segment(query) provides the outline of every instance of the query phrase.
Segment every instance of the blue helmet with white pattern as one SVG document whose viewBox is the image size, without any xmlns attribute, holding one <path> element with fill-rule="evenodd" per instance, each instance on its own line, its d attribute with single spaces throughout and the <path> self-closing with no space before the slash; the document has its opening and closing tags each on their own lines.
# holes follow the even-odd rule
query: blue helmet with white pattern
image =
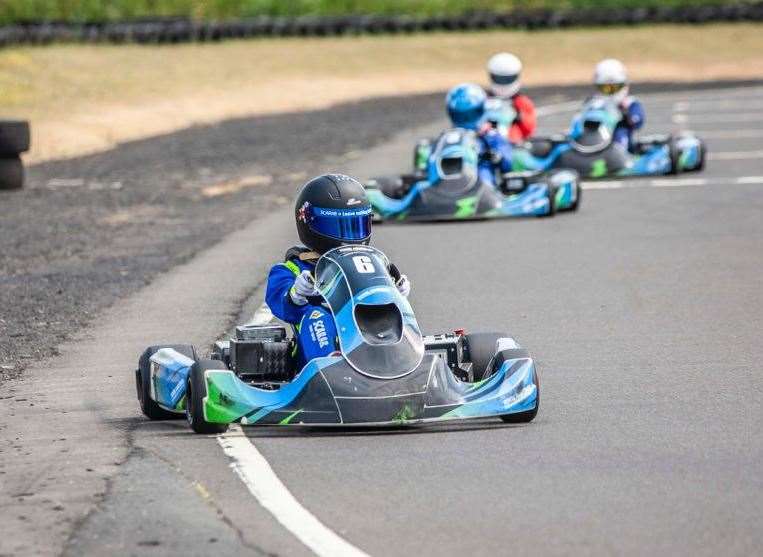
<svg viewBox="0 0 763 557">
<path fill-rule="evenodd" d="M 485 112 L 485 104 L 487 100 L 487 96 L 484 90 L 478 85 L 469 83 L 465 83 L 452 88 L 448 93 L 446 97 L 446 106 L 448 114 L 454 126 L 467 129 L 476 130 L 482 123 Z"/>
</svg>

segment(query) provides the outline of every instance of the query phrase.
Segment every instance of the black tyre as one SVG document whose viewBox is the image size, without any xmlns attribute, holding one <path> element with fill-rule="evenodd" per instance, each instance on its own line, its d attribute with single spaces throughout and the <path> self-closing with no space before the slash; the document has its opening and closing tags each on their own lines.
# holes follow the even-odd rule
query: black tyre
<svg viewBox="0 0 763 557">
<path fill-rule="evenodd" d="M 194 347 L 190 345 L 174 344 L 176 345 L 157 345 L 148 347 L 139 358 L 138 368 L 135 372 L 137 395 L 141 410 L 145 416 L 152 420 L 160 420 L 179 419 L 183 417 L 183 413 L 176 413 L 166 410 L 157 404 L 150 396 L 150 357 L 159 350 L 163 348 L 171 348 L 183 355 L 196 360 L 196 353 Z"/>
<path fill-rule="evenodd" d="M 671 164 L 671 168 L 668 174 L 672 175 L 676 175 L 680 173 L 679 164 L 680 157 L 681 153 L 677 146 L 675 138 L 671 138 L 669 145 L 669 153 Z"/>
<path fill-rule="evenodd" d="M 467 334 L 465 340 L 468 348 L 469 358 L 472 363 L 473 374 L 475 382 L 484 379 L 489 372 L 489 366 L 495 354 L 496 343 L 499 338 L 505 338 L 511 336 L 507 333 L 490 332 L 486 333 L 477 333 Z"/>
<path fill-rule="evenodd" d="M 537 393 L 536 405 L 534 409 L 522 412 L 503 415 L 500 416 L 501 420 L 507 423 L 512 423 L 516 424 L 521 423 L 529 423 L 535 418 L 538 412 L 540 404 L 540 390 L 538 388 Z M 537 376 L 536 374 L 536 387 L 538 387 Z"/>
<path fill-rule="evenodd" d="M 700 159 L 697 167 L 693 170 L 697 171 L 701 171 L 705 169 L 706 161 L 707 149 L 706 145 L 704 141 L 700 140 Z"/>
<path fill-rule="evenodd" d="M 7 158 L 0 158 L 0 190 L 14 190 L 23 188 L 24 178 L 24 171 L 23 164 L 18 155 Z"/>
<path fill-rule="evenodd" d="M 549 211 L 546 213 L 538 216 L 543 218 L 547 217 L 551 217 L 555 215 L 556 211 L 556 199 L 555 201 L 556 193 L 556 188 L 550 184 L 548 186 L 547 196 L 549 203 Z"/>
<path fill-rule="evenodd" d="M 28 121 L 10 121 L 0 121 L 0 157 L 14 157 L 29 150 L 30 146 L 30 130 Z"/>
<path fill-rule="evenodd" d="M 204 376 L 204 372 L 209 369 L 227 369 L 223 362 L 215 360 L 198 360 L 192 367 L 187 380 L 186 391 L 186 417 L 189 425 L 193 431 L 199 434 L 214 434 L 226 432 L 228 428 L 228 424 L 220 424 L 207 422 L 204 416 L 203 405 L 203 400 L 207 395 L 206 382 Z"/>
<path fill-rule="evenodd" d="M 581 202 L 582 201 L 583 189 L 580 183 L 578 181 L 575 185 L 577 194 L 576 198 L 572 205 L 570 206 L 569 210 L 574 212 L 578 210 Z"/>
</svg>

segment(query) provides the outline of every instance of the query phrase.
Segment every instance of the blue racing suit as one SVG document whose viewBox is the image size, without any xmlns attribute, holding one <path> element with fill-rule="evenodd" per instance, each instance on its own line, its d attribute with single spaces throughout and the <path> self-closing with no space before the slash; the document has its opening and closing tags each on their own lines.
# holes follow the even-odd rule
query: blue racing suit
<svg viewBox="0 0 763 557">
<path fill-rule="evenodd" d="M 271 311 L 278 318 L 292 325 L 297 343 L 297 357 L 299 369 L 312 359 L 329 355 L 338 349 L 336 325 L 333 316 L 328 309 L 321 304 L 309 302 L 304 305 L 298 305 L 293 302 L 289 293 L 298 275 L 305 270 L 314 272 L 319 255 L 305 248 L 293 247 L 286 254 L 284 262 L 274 265 L 271 269 L 268 276 L 265 300 Z M 399 272 L 394 265 L 390 265 L 390 273 L 395 281 L 399 278 Z"/>
<path fill-rule="evenodd" d="M 479 154 L 479 164 L 478 169 L 480 178 L 484 181 L 496 185 L 496 170 L 502 175 L 512 170 L 512 146 L 509 140 L 497 130 L 492 128 L 488 128 L 479 134 L 480 140 L 480 144 L 482 148 Z"/>
<path fill-rule="evenodd" d="M 643 126 L 645 119 L 645 114 L 643 106 L 639 100 L 632 96 L 628 96 L 620 103 L 620 107 L 623 118 L 614 130 L 613 140 L 620 144 L 630 152 L 635 152 L 634 132 Z"/>
<path fill-rule="evenodd" d="M 268 276 L 265 300 L 273 314 L 278 318 L 292 325 L 297 343 L 297 357 L 299 369 L 312 359 L 328 355 L 337 349 L 336 339 L 337 333 L 333 317 L 329 311 L 322 305 L 310 303 L 301 306 L 294 303 L 289 294 L 297 276 L 304 270 L 314 271 L 318 255 L 304 248 L 292 248 L 287 253 L 284 262 L 273 266 Z"/>
</svg>

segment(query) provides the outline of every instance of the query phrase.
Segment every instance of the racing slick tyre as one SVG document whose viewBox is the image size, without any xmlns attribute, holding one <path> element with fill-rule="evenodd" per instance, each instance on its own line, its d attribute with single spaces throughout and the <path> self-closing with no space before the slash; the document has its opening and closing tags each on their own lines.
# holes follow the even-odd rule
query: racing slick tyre
<svg viewBox="0 0 763 557">
<path fill-rule="evenodd" d="M 489 333 L 477 333 L 467 334 L 465 338 L 470 360 L 472 364 L 474 382 L 480 381 L 485 378 L 488 373 L 490 365 L 495 354 L 497 339 L 502 338 L 511 337 L 508 333 L 487 332 Z"/>
<path fill-rule="evenodd" d="M 547 197 L 549 202 L 549 211 L 546 213 L 538 216 L 542 218 L 555 216 L 556 210 L 556 203 L 555 199 L 556 195 L 556 188 L 550 185 L 549 185 L 547 193 Z"/>
<path fill-rule="evenodd" d="M 681 153 L 676 143 L 676 139 L 671 137 L 669 144 L 669 154 L 671 165 L 670 171 L 667 173 L 670 175 L 676 175 L 680 173 L 679 164 L 680 157 Z"/>
<path fill-rule="evenodd" d="M 208 369 L 228 369 L 223 362 L 216 360 L 198 360 L 191 368 L 187 381 L 186 390 L 186 417 L 189 425 L 194 432 L 200 434 L 213 434 L 226 432 L 228 428 L 228 424 L 211 423 L 206 421 L 204 414 L 204 400 L 207 395 L 206 383 L 204 373 Z"/>
<path fill-rule="evenodd" d="M 30 149 L 30 130 L 28 121 L 4 120 L 0 120 L 0 157 L 14 157 Z"/>
<path fill-rule="evenodd" d="M 540 404 L 540 391 L 538 390 L 535 409 L 522 412 L 502 415 L 500 417 L 503 422 L 516 424 L 521 423 L 529 423 L 535 418 L 538 412 Z"/>
<path fill-rule="evenodd" d="M 707 149 L 706 144 L 703 140 L 700 140 L 700 159 L 697 167 L 693 170 L 697 171 L 701 171 L 705 169 Z"/>
<path fill-rule="evenodd" d="M 0 190 L 13 190 L 22 188 L 24 181 L 24 170 L 22 162 L 17 154 L 13 156 L 5 158 L 0 158 Z"/>
<path fill-rule="evenodd" d="M 183 417 L 182 413 L 177 413 L 166 410 L 157 404 L 150 396 L 150 357 L 159 350 L 163 348 L 171 348 L 179 353 L 196 360 L 196 353 L 194 347 L 190 345 L 175 344 L 177 345 L 157 345 L 148 347 L 139 358 L 139 365 L 135 372 L 137 395 L 141 410 L 145 416 L 152 420 L 160 420 L 179 419 Z"/>
<path fill-rule="evenodd" d="M 580 183 L 575 184 L 576 190 L 576 198 L 568 210 L 575 212 L 578 210 L 582 199 L 583 189 Z"/>
</svg>

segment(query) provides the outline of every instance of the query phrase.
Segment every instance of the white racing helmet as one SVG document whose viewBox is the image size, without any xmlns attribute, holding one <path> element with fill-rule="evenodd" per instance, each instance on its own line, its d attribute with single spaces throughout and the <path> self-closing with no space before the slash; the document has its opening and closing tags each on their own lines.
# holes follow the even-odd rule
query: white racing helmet
<svg viewBox="0 0 763 557">
<path fill-rule="evenodd" d="M 522 64 L 518 57 L 509 53 L 504 52 L 496 54 L 490 58 L 487 65 L 487 69 L 490 79 L 492 93 L 500 97 L 506 98 L 514 96 L 519 91 L 521 84 L 520 79 L 520 75 L 522 68 Z"/>
<path fill-rule="evenodd" d="M 612 97 L 618 103 L 622 101 L 628 94 L 628 80 L 626 68 L 619 60 L 613 59 L 605 59 L 597 64 L 594 73 L 594 83 L 599 93 Z"/>
</svg>

